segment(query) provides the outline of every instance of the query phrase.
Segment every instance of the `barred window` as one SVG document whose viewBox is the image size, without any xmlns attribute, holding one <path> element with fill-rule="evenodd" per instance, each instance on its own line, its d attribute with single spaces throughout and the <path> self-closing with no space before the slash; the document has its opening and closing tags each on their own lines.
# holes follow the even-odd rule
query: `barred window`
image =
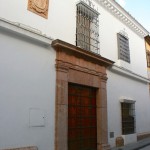
<svg viewBox="0 0 150 150">
<path fill-rule="evenodd" d="M 122 103 L 121 103 L 122 119 L 122 134 L 124 135 L 131 134 L 135 133 L 135 103 L 128 103 L 124 102 Z"/>
<path fill-rule="evenodd" d="M 147 60 L 147 67 L 150 67 L 150 51 L 148 51 L 146 52 L 147 56 L 146 54 Z"/>
<path fill-rule="evenodd" d="M 130 55 L 129 46 L 129 42 L 128 38 L 124 36 L 119 33 L 117 34 L 118 42 L 118 49 L 119 59 L 120 59 L 129 63 L 130 63 Z"/>
<path fill-rule="evenodd" d="M 95 10 L 82 1 L 81 2 L 77 4 L 77 8 L 76 25 L 76 45 L 86 50 L 89 50 L 96 53 L 99 53 L 99 18 L 98 20 L 99 13 Z"/>
</svg>

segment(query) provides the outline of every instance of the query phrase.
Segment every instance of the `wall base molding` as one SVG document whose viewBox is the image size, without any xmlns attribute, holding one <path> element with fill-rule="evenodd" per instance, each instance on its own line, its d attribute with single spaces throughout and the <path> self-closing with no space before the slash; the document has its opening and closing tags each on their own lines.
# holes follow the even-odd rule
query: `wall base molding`
<svg viewBox="0 0 150 150">
<path fill-rule="evenodd" d="M 150 138 L 150 132 L 146 132 L 148 133 L 141 133 L 137 135 L 137 141 L 142 140 L 146 138 Z"/>
<path fill-rule="evenodd" d="M 2 149 L 0 149 L 1 150 L 37 150 L 39 149 L 35 146 L 29 146 L 31 147 L 26 147 L 14 148 Z"/>
</svg>

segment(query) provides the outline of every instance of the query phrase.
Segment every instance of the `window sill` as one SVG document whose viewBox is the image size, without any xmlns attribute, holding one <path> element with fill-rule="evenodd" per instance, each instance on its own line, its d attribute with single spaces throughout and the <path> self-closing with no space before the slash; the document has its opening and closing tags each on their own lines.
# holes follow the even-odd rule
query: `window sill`
<svg viewBox="0 0 150 150">
<path fill-rule="evenodd" d="M 118 59 L 118 61 L 116 63 L 117 66 L 124 68 L 131 71 L 132 69 L 131 64 L 122 60 Z"/>
</svg>

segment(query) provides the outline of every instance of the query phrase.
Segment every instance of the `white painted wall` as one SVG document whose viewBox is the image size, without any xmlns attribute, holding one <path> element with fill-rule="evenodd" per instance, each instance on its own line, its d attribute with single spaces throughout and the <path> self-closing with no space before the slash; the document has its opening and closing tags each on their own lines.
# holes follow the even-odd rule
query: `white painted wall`
<svg viewBox="0 0 150 150">
<path fill-rule="evenodd" d="M 56 0 L 49 0 L 49 5 L 48 20 L 31 12 L 27 10 L 28 0 L 24 1 L 1 0 L 0 11 L 0 17 L 5 18 L 9 20 L 14 22 L 18 22 L 39 30 L 43 32 L 42 33 L 52 37 L 55 39 L 60 39 L 75 45 L 76 23 L 76 3 L 80 0 L 62 0 L 64 1 Z M 129 39 L 129 43 L 131 58 L 131 64 L 122 66 L 125 67 L 143 76 L 147 77 L 146 65 L 146 61 L 144 40 L 140 37 L 127 26 L 124 24 L 117 18 L 95 1 L 93 1 L 100 14 L 99 18 L 100 22 L 100 50 L 101 48 L 100 54 L 105 57 L 114 61 L 117 63 L 118 61 L 117 35 L 118 32 L 125 29 L 128 35 Z"/>
<path fill-rule="evenodd" d="M 14 147 L 23 146 L 27 144 L 36 145 L 41 149 L 48 149 L 49 145 L 53 150 L 54 144 L 54 116 L 55 74 L 54 63 L 55 53 L 51 48 L 47 48 L 36 43 L 32 43 L 23 39 L 23 40 L 17 37 L 13 38 L 8 35 L 1 34 L 0 39 L 0 45 L 4 48 L 0 50 L 0 71 L 1 69 L 0 79 L 2 79 L 2 84 L 0 84 L 0 91 L 1 101 L 0 110 L 4 110 L 0 114 L 0 121 L 1 119 L 0 129 L 4 129 L 0 135 L 0 146 L 4 147 L 9 146 Z M 76 2 L 79 0 L 50 0 L 48 19 L 45 19 L 27 10 L 27 6 L 28 0 L 24 1 L 1 0 L 0 11 L 0 17 L 4 18 L 11 21 L 21 23 L 41 31 L 42 33 L 52 37 L 55 39 L 59 39 L 75 45 L 76 21 Z M 108 114 L 109 132 L 115 132 L 115 137 L 121 135 L 121 121 L 119 97 L 122 96 L 130 97 L 136 100 L 137 133 L 140 133 L 150 131 L 149 125 L 150 123 L 148 115 L 149 113 L 149 96 L 148 85 L 138 81 L 125 77 L 120 74 L 108 71 Z M 96 7 L 98 7 L 99 13 L 100 27 L 99 31 L 100 35 L 100 53 L 102 56 L 114 61 L 116 65 L 120 65 L 118 58 L 117 37 L 117 33 L 124 29 L 128 35 L 129 41 L 131 64 L 128 64 L 121 62 L 121 66 L 142 76 L 147 77 L 145 48 L 144 39 L 140 37 L 127 26 L 100 5 L 95 2 Z M 29 111 L 30 107 L 40 108 L 46 112 L 46 126 L 44 127 L 28 128 Z M 114 139 L 108 139 L 112 147 L 114 144 Z M 6 123 L 8 126 L 6 129 Z"/>
<path fill-rule="evenodd" d="M 145 83 L 128 77 L 109 70 L 107 70 L 108 76 L 107 88 L 108 108 L 108 135 L 110 131 L 111 132 L 114 132 L 114 138 L 109 138 L 109 142 L 112 147 L 115 146 L 115 138 L 122 135 L 121 126 L 121 112 L 120 97 L 125 97 L 130 98 L 136 101 L 135 103 L 136 121 L 136 133 L 140 133 L 149 132 L 150 130 L 150 115 L 149 117 L 150 112 L 149 105 L 150 105 L 149 90 L 148 85 Z M 135 141 L 135 138 L 131 138 L 133 137 L 133 135 L 129 136 L 131 135 L 125 137 L 126 144 Z"/>
<path fill-rule="evenodd" d="M 55 51 L 51 47 L 26 38 L 0 28 L 0 92 L 0 149 L 7 148 L 11 148 L 29 146 L 37 146 L 39 150 L 45 150 L 54 149 L 54 129 L 55 107 L 55 83 L 56 79 L 55 70 Z M 29 126 L 29 111 L 32 107 L 40 110 L 39 112 L 44 113 L 44 127 L 33 127 Z M 35 116 L 37 120 L 31 120 L 36 123 L 43 118 L 37 118 L 41 115 L 38 112 Z"/>
<path fill-rule="evenodd" d="M 143 76 L 147 77 L 147 72 L 146 68 L 147 64 L 146 63 L 146 59 L 144 39 L 143 39 L 134 32 L 127 26 L 124 24 L 117 18 L 113 15 L 111 14 L 105 9 L 101 7 L 100 9 L 99 7 L 100 14 L 101 14 L 99 18 L 100 18 L 100 43 L 101 55 L 109 59 L 114 61 L 116 64 L 120 66 L 119 62 L 118 61 L 118 52 L 117 37 L 117 33 L 121 32 L 120 31 L 125 29 L 125 30 L 128 35 L 129 41 L 130 55 L 131 63 L 127 65 L 126 63 L 122 63 L 122 65 L 121 66 L 134 72 Z"/>
<path fill-rule="evenodd" d="M 26 25 L 39 30 L 43 32 L 42 33 L 52 37 L 55 39 L 60 39 L 66 41 L 70 43 L 75 44 L 75 39 L 76 23 L 75 18 L 76 20 L 76 6 L 74 1 L 68 0 L 62 0 L 64 1 L 56 0 L 49 0 L 49 6 L 48 19 L 46 19 L 35 14 L 30 11 L 27 10 L 27 8 L 28 0 L 22 1 L 17 0 L 13 1 L 9 0 L 1 0 L 0 11 L 0 17 L 14 22 L 18 22 Z"/>
<path fill-rule="evenodd" d="M 99 8 L 100 14 L 100 43 L 101 55 L 115 62 L 115 65 L 117 65 L 133 72 L 137 74 L 147 78 L 147 68 L 146 59 L 145 46 L 144 39 L 139 36 L 132 30 L 128 26 L 124 24 L 117 18 L 102 7 Z M 122 96 L 131 98 L 136 101 L 135 107 L 136 105 L 136 133 L 142 133 L 150 131 L 150 118 L 148 115 L 150 111 L 148 107 L 150 105 L 149 96 L 149 88 L 148 84 L 132 78 L 126 76 L 118 72 L 113 72 L 109 70 L 107 71 L 108 75 L 107 93 L 108 97 L 108 137 L 110 132 L 114 132 L 115 137 L 113 138 L 109 138 L 109 143 L 111 147 L 115 146 L 115 141 L 116 137 L 117 137 L 122 135 L 121 126 L 121 108 L 119 98 Z M 125 29 L 129 39 L 130 56 L 131 62 L 130 64 L 122 61 L 118 61 L 118 54 L 117 35 L 120 31 Z M 136 141 L 136 134 L 131 135 L 123 136 L 126 144 Z"/>
<path fill-rule="evenodd" d="M 124 140 L 124 145 L 132 143 L 137 142 L 137 134 L 135 132 L 134 134 L 122 135 L 122 136 Z"/>
</svg>

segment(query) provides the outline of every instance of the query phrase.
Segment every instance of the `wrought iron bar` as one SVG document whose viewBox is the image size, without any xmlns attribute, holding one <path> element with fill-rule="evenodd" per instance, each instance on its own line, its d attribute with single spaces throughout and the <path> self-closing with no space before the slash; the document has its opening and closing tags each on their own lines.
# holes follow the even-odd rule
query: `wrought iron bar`
<svg viewBox="0 0 150 150">
<path fill-rule="evenodd" d="M 77 4 L 77 14 L 76 18 L 77 20 L 76 39 L 76 45 L 86 50 L 89 50 L 95 53 L 99 53 L 99 25 L 98 12 L 97 12 L 85 4 L 81 3 Z"/>
</svg>

